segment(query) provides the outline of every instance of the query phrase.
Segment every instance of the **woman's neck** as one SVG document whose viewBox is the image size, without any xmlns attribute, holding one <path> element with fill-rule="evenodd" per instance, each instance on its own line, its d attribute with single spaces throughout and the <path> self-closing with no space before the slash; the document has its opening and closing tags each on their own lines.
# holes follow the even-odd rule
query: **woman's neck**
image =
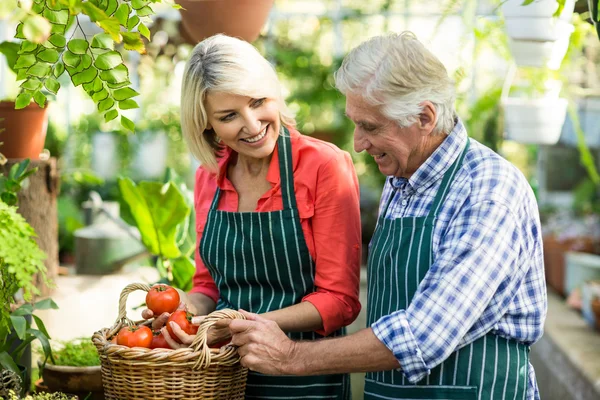
<svg viewBox="0 0 600 400">
<path fill-rule="evenodd" d="M 238 174 L 241 174 L 245 176 L 256 177 L 266 174 L 270 165 L 272 154 L 267 157 L 259 159 L 245 156 L 238 153 L 233 156 L 233 158 L 231 161 L 230 166 L 234 168 Z"/>
</svg>

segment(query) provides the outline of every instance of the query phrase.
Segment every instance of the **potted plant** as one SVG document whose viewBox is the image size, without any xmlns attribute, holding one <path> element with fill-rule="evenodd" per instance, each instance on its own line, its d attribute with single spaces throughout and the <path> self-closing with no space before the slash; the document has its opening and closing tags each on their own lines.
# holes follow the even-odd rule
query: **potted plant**
<svg viewBox="0 0 600 400">
<path fill-rule="evenodd" d="M 570 34 L 574 31 L 571 21 L 576 0 L 506 0 L 501 6 L 505 21 L 506 32 L 509 37 L 509 46 L 514 59 L 517 65 L 524 66 L 547 67 L 553 69 L 558 69 L 568 47 Z"/>
<path fill-rule="evenodd" d="M 63 393 L 33 393 L 35 394 L 28 395 L 21 400 L 78 400 L 78 398 L 73 396 L 67 395 Z M 7 400 L 20 400 L 20 397 L 16 395 L 14 391 L 10 391 L 8 395 Z"/>
<path fill-rule="evenodd" d="M 62 392 L 80 396 L 81 398 L 98 399 L 103 398 L 102 377 L 98 353 L 90 338 L 79 338 L 68 341 L 61 341 L 53 346 L 53 359 L 44 365 L 39 365 L 41 378 L 36 384 L 37 391 L 56 392 Z"/>
</svg>

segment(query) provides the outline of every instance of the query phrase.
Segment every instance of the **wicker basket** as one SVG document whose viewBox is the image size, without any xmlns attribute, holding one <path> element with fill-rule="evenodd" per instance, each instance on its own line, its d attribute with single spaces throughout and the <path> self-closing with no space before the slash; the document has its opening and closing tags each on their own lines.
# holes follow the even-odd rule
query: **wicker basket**
<svg viewBox="0 0 600 400">
<path fill-rule="evenodd" d="M 100 357 L 105 399 L 110 400 L 125 400 L 142 399 L 146 400 L 171 399 L 195 400 L 200 399 L 243 399 L 246 385 L 247 369 L 241 366 L 236 349 L 230 345 L 217 349 L 209 348 L 206 342 L 208 329 L 217 321 L 224 318 L 244 319 L 244 315 L 232 310 L 222 310 L 211 313 L 202 321 L 195 339 L 190 347 L 175 350 L 165 349 L 131 348 L 115 344 L 108 341 L 123 327 L 133 323 L 126 317 L 126 301 L 129 293 L 139 290 L 149 291 L 151 286 L 144 284 L 130 284 L 122 291 L 119 303 L 119 316 L 114 326 L 95 333 L 92 338 Z"/>
</svg>

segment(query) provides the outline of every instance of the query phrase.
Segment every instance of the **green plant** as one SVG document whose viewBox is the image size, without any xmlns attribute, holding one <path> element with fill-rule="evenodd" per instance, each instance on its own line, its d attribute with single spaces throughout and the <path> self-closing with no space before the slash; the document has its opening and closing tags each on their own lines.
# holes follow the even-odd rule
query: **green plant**
<svg viewBox="0 0 600 400">
<path fill-rule="evenodd" d="M 78 398 L 76 397 L 67 395 L 63 393 L 35 393 L 22 398 L 22 400 L 74 400 Z M 15 393 L 11 391 L 7 400 L 20 400 L 20 397 L 15 394 Z"/>
<path fill-rule="evenodd" d="M 156 266 L 163 280 L 170 285 L 186 291 L 191 289 L 192 279 L 195 269 L 192 259 L 195 248 L 195 233 L 191 235 L 190 218 L 193 201 L 189 192 L 183 183 L 169 171 L 163 183 L 144 181 L 137 184 L 128 178 L 118 178 L 118 184 L 120 191 L 121 217 L 131 225 L 137 227 L 140 232 L 142 241 L 149 253 L 157 257 Z"/>
<path fill-rule="evenodd" d="M 30 163 L 30 159 L 26 159 L 12 166 L 7 176 L 0 175 L 0 200 L 9 205 L 16 205 L 17 201 L 17 193 L 21 188 L 27 177 L 31 175 L 37 171 L 37 168 L 27 169 Z"/>
<path fill-rule="evenodd" d="M 45 106 L 48 94 L 56 94 L 60 89 L 59 77 L 66 71 L 73 85 L 82 87 L 94 102 L 106 121 L 110 121 L 118 117 L 123 110 L 138 108 L 138 104 L 131 99 L 139 94 L 131 88 L 128 69 L 124 62 L 122 54 L 115 48 L 115 44 L 123 43 L 124 51 L 146 52 L 143 37 L 149 40 L 150 32 L 146 25 L 154 11 L 149 4 L 164 2 L 160 0 L 38 0 L 29 1 L 5 0 L 0 12 L 19 21 L 14 39 L 22 39 L 21 43 L 3 43 L 0 48 L 5 55 L 10 67 L 16 72 L 18 81 L 22 81 L 20 94 L 16 98 L 16 109 L 25 107 L 33 100 L 41 107 Z M 82 27 L 82 18 L 84 14 L 104 31 L 91 37 Z M 134 123 L 122 114 L 119 121 L 124 129 L 131 131 L 135 129 Z M 72 26 L 76 32 L 68 37 L 67 32 Z M 174 3 L 173 8 L 182 8 Z"/>
<path fill-rule="evenodd" d="M 88 366 L 96 366 L 100 364 L 98 353 L 96 348 L 89 338 L 85 337 L 66 341 L 60 341 L 55 345 L 53 347 L 53 360 L 50 361 L 54 365 L 79 367 Z M 39 356 L 44 356 L 43 351 L 38 349 Z"/>
</svg>

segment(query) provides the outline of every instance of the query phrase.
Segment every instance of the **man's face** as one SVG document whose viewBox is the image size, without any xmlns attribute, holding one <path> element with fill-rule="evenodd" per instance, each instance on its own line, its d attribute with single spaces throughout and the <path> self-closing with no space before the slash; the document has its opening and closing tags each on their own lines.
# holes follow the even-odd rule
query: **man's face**
<svg viewBox="0 0 600 400">
<path fill-rule="evenodd" d="M 424 133 L 418 122 L 406 128 L 402 128 L 396 123 L 385 117 L 378 108 L 366 102 L 359 94 L 348 93 L 346 97 L 346 115 L 355 123 L 354 138 L 354 148 L 356 152 L 367 151 L 374 159 L 381 173 L 387 176 L 403 177 L 407 178 L 414 173 L 421 164 L 424 147 Z"/>
</svg>

